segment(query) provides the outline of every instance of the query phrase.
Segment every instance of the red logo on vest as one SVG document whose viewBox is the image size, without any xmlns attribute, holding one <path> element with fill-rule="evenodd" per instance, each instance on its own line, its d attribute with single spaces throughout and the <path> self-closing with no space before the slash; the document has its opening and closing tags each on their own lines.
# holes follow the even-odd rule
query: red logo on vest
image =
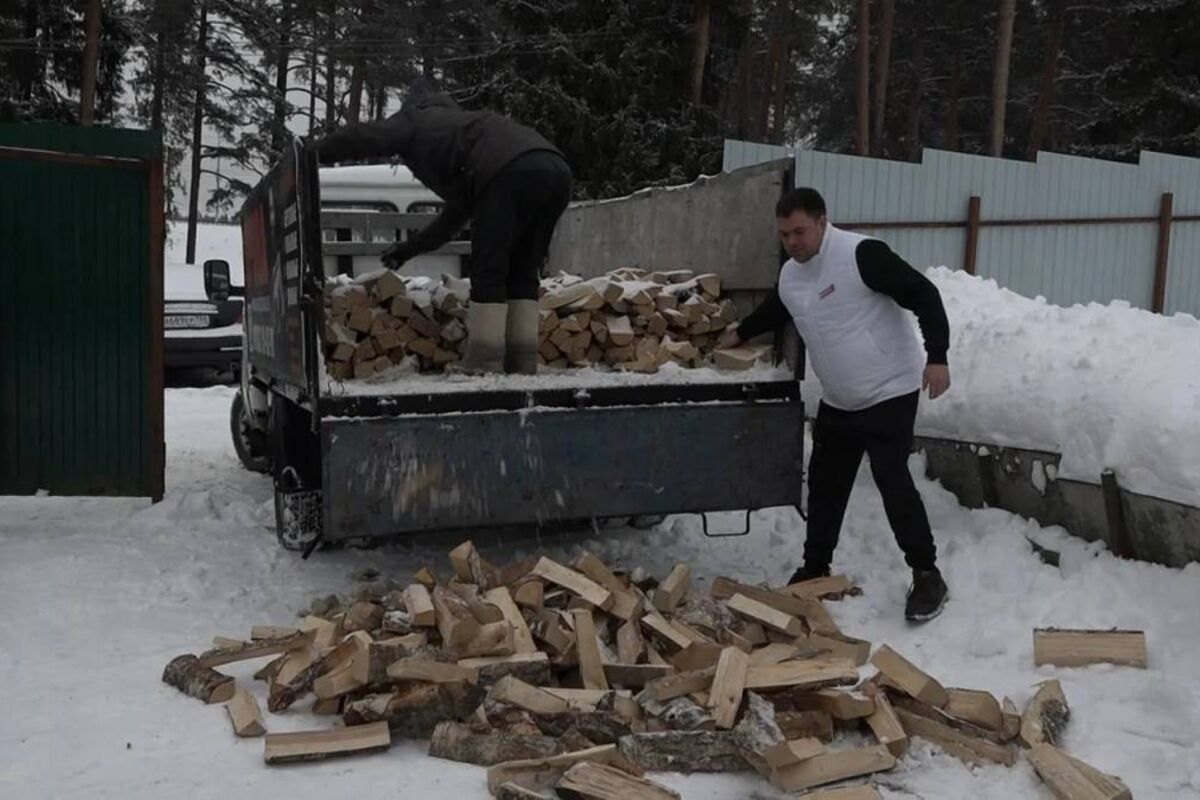
<svg viewBox="0 0 1200 800">
<path fill-rule="evenodd" d="M 835 290 L 835 284 L 831 284 L 819 293 L 819 298 L 824 299 L 833 294 Z"/>
</svg>

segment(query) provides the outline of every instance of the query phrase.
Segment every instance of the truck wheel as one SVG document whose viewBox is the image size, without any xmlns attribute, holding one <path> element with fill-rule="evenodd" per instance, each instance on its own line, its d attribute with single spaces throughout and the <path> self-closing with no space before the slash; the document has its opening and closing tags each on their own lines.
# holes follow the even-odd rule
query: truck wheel
<svg viewBox="0 0 1200 800">
<path fill-rule="evenodd" d="M 246 412 L 243 394 L 239 391 L 235 394 L 231 407 L 231 433 L 236 453 L 243 466 L 248 470 L 260 473 L 269 473 L 271 469 L 270 459 L 267 454 L 267 443 L 265 433 L 252 426 Z"/>
</svg>

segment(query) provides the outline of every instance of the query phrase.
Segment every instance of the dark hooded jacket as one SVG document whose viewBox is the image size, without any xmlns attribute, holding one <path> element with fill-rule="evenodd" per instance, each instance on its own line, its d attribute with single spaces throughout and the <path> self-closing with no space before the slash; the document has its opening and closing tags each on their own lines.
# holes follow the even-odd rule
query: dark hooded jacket
<svg viewBox="0 0 1200 800">
<path fill-rule="evenodd" d="M 442 197 L 450 207 L 469 216 L 477 196 L 502 169 L 523 153 L 542 150 L 559 152 L 554 146 L 537 132 L 501 115 L 486 111 L 465 111 L 444 93 L 427 93 L 409 97 L 398 112 L 385 120 L 346 126 L 321 139 L 315 146 L 321 163 L 383 157 L 398 157 L 422 183 Z"/>
</svg>

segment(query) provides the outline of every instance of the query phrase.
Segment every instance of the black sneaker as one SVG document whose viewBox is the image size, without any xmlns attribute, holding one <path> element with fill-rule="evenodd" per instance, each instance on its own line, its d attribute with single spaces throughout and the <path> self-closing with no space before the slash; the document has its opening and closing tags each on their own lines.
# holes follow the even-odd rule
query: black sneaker
<svg viewBox="0 0 1200 800">
<path fill-rule="evenodd" d="M 905 610 L 906 619 L 915 622 L 923 622 L 933 619 L 941 613 L 948 596 L 948 588 L 937 568 L 927 571 L 913 570 L 913 582 L 908 593 Z"/>
<path fill-rule="evenodd" d="M 787 584 L 788 586 L 810 580 L 822 577 L 827 577 L 831 574 L 829 567 L 818 568 L 805 565 L 795 570 Z"/>
</svg>

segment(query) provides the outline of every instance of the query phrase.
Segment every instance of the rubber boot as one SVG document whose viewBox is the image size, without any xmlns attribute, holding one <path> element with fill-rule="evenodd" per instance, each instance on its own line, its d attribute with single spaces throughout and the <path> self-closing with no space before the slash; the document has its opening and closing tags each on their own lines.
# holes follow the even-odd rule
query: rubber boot
<svg viewBox="0 0 1200 800">
<path fill-rule="evenodd" d="M 468 307 L 468 317 L 467 322 L 468 338 L 466 351 L 461 361 L 450 366 L 448 371 L 461 374 L 500 373 L 504 372 L 506 320 L 508 308 L 506 303 L 481 303 L 471 302 Z"/>
<path fill-rule="evenodd" d="M 539 317 L 537 300 L 509 300 L 508 305 L 506 340 L 505 369 L 506 373 L 532 375 L 537 373 L 538 363 L 538 343 Z"/>
</svg>

